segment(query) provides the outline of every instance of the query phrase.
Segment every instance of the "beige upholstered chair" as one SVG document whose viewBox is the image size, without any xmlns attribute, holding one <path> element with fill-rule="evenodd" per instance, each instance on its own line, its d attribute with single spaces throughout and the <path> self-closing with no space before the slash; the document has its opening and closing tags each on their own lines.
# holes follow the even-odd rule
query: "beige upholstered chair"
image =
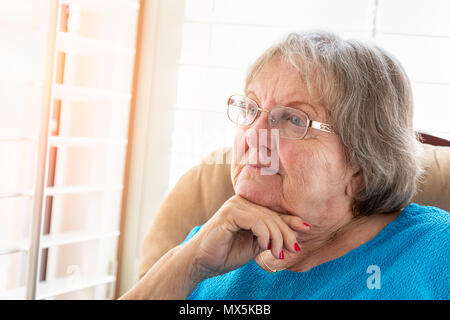
<svg viewBox="0 0 450 320">
<path fill-rule="evenodd" d="M 184 240 L 188 233 L 194 226 L 203 224 L 217 211 L 226 200 L 234 194 L 230 176 L 230 167 L 226 160 L 230 155 L 232 149 L 220 149 L 212 153 L 208 159 L 222 157 L 222 164 L 209 164 L 210 162 L 205 161 L 191 169 L 181 177 L 178 183 L 162 203 L 146 235 L 142 248 L 142 257 L 139 269 L 139 277 L 142 277 L 145 273 L 161 256 Z M 420 191 L 412 201 L 424 205 L 432 205 L 450 212 L 450 147 L 440 147 L 423 144 L 427 167 L 425 183 L 420 186 Z"/>
</svg>

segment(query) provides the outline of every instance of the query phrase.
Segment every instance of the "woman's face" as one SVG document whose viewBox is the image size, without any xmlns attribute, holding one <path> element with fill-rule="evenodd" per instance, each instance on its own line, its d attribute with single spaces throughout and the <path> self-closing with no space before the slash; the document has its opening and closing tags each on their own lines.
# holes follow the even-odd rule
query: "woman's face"
<svg viewBox="0 0 450 320">
<path fill-rule="evenodd" d="M 233 185 L 236 193 L 251 201 L 277 211 L 298 216 L 313 227 L 331 228 L 344 223 L 343 215 L 351 216 L 350 208 L 352 191 L 358 182 L 358 175 L 346 165 L 341 143 L 337 135 L 310 128 L 303 140 L 290 140 L 279 137 L 278 141 L 272 141 L 266 112 L 262 112 L 251 126 L 239 128 L 234 142 L 233 159 L 231 172 Z M 328 123 L 325 107 L 312 102 L 305 86 L 295 69 L 280 59 L 274 58 L 263 69 L 248 87 L 246 96 L 258 103 L 259 107 L 268 110 L 278 106 L 286 106 L 299 109 L 305 112 L 311 120 Z M 265 153 L 274 161 L 279 160 L 277 174 L 262 174 L 257 160 L 259 152 Z M 266 129 L 268 138 L 260 135 Z M 258 143 L 251 142 L 256 135 Z M 271 163 L 272 168 L 278 166 Z"/>
</svg>

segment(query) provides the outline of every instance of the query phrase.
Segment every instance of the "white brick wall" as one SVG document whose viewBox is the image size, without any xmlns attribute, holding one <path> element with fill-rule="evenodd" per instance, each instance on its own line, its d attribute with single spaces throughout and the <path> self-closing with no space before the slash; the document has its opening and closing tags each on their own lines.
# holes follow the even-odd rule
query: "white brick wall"
<svg viewBox="0 0 450 320">
<path fill-rule="evenodd" d="M 389 33 L 393 33 L 417 35 L 450 37 L 450 24 L 449 20 L 450 10 L 450 1 L 446 0 L 379 0 L 377 24 L 377 29 L 382 32 Z"/>
<path fill-rule="evenodd" d="M 344 37 L 371 38 L 398 57 L 413 81 L 413 88 L 416 101 L 416 112 L 414 120 L 416 129 L 446 136 L 450 136 L 450 60 L 450 0 L 343 0 L 339 1 L 331 0 L 186 0 L 186 6 L 182 50 L 179 65 L 179 77 L 174 130 L 172 138 L 171 187 L 175 184 L 181 174 L 191 167 L 212 150 L 232 143 L 234 128 L 230 125 L 226 116 L 226 100 L 229 95 L 242 92 L 245 73 L 248 66 L 263 50 L 289 32 L 316 29 L 330 30 Z"/>
<path fill-rule="evenodd" d="M 419 82 L 450 83 L 450 37 L 447 38 L 441 37 L 398 35 L 384 34 L 380 34 L 375 37 L 376 42 L 394 54 L 400 61 L 406 70 L 412 81 Z M 450 18 L 449 20 L 449 29 L 450 27 Z"/>
<path fill-rule="evenodd" d="M 429 131 L 450 140 L 449 134 L 450 130 L 449 122 L 450 120 L 450 84 L 437 84 L 413 83 L 413 89 L 415 104 L 414 127 L 419 130 Z"/>
</svg>

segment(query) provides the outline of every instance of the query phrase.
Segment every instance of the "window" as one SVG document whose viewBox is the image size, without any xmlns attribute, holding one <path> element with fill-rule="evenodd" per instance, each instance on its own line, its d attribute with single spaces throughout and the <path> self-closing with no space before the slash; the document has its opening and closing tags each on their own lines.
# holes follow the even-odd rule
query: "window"
<svg viewBox="0 0 450 320">
<path fill-rule="evenodd" d="M 105 299 L 114 297 L 119 229 L 129 118 L 135 56 L 137 24 L 140 5 L 139 0 L 18 0 L 14 1 L 0 1 L 0 39 L 2 46 L 0 53 L 0 149 L 0 219 L 0 299 Z"/>
</svg>

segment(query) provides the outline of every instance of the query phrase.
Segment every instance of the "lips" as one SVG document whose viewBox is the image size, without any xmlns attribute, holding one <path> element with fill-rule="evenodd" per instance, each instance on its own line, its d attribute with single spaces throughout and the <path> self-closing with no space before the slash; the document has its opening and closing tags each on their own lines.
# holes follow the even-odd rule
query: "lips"
<svg viewBox="0 0 450 320">
<path fill-rule="evenodd" d="M 237 162 L 241 168 L 247 168 L 252 171 L 256 172 L 261 175 L 280 175 L 280 164 L 277 156 L 269 153 L 270 155 L 259 152 L 255 149 L 250 148 L 243 152 L 237 152 L 237 159 L 239 159 Z"/>
<path fill-rule="evenodd" d="M 262 175 L 274 175 L 279 174 L 278 171 L 269 165 L 255 164 L 246 163 L 246 164 L 244 165 L 253 170 L 255 170 Z"/>
</svg>

